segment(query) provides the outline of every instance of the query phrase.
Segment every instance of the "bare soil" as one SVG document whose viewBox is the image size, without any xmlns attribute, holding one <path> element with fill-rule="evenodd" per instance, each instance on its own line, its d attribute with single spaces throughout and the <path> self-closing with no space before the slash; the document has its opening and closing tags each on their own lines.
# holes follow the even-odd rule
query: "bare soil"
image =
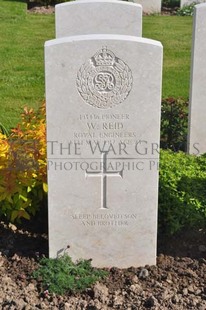
<svg viewBox="0 0 206 310">
<path fill-rule="evenodd" d="M 185 309 L 206 310 L 206 230 L 192 231 L 184 232 L 177 236 L 171 238 L 163 237 L 159 237 L 158 248 L 157 266 L 143 266 L 139 268 L 132 267 L 127 269 L 110 268 L 108 277 L 101 282 L 96 284 L 81 294 L 68 294 L 64 296 L 58 296 L 49 292 L 49 288 L 43 288 L 41 283 L 32 278 L 32 272 L 37 268 L 39 259 L 44 255 L 48 256 L 48 250 L 47 219 L 43 216 L 44 220 L 36 219 L 28 223 L 18 227 L 12 224 L 0 222 L 0 309 L 30 310 L 39 309 L 49 309 L 53 310 L 62 309 L 92 310 L 121 309 L 129 310 L 140 309 Z"/>
<path fill-rule="evenodd" d="M 28 9 L 29 14 L 30 13 L 45 14 L 52 14 L 56 11 L 55 10 L 54 6 L 35 6 Z"/>
</svg>

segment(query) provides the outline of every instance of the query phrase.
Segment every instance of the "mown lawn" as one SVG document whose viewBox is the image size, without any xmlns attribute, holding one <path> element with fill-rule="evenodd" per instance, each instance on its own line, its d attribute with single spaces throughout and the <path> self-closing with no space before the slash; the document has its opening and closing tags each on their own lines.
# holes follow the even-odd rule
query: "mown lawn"
<svg viewBox="0 0 206 310">
<path fill-rule="evenodd" d="M 26 4 L 22 2 L 0 0 L 0 122 L 7 127 L 12 127 L 16 125 L 18 121 L 23 108 L 25 105 L 37 108 L 44 97 L 44 51 L 43 47 L 46 40 L 54 37 L 54 16 L 29 14 L 26 13 Z"/>
<path fill-rule="evenodd" d="M 43 47 L 46 40 L 54 38 L 54 15 L 46 15 L 28 14 L 26 11 L 26 3 L 20 2 L 4 0 L 0 0 L 0 122 L 8 128 L 14 127 L 19 120 L 22 110 L 25 105 L 36 108 L 44 98 L 44 72 Z M 192 17 L 154 16 L 145 16 L 143 22 L 143 36 L 161 41 L 164 47 L 164 63 L 163 86 L 163 97 L 181 97 L 188 98 L 189 92 L 190 53 L 191 47 L 192 21 Z"/>
<path fill-rule="evenodd" d="M 163 44 L 164 50 L 163 80 L 163 92 L 162 94 L 163 98 L 170 97 L 182 97 L 186 99 L 189 97 L 190 64 L 191 53 L 192 39 L 192 17 L 184 16 L 185 17 L 177 16 L 145 16 L 143 20 L 143 36 L 157 40 L 158 40 Z"/>
</svg>

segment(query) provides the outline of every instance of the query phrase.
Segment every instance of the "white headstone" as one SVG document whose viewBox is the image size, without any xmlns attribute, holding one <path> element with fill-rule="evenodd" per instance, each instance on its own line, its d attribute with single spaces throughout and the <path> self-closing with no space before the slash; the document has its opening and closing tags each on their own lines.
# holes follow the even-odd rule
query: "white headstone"
<svg viewBox="0 0 206 310">
<path fill-rule="evenodd" d="M 49 249 L 50 257 L 55 257 L 69 248 L 67 252 L 74 260 L 81 258 L 88 259 L 92 258 L 93 265 L 101 267 L 120 267 L 139 266 L 147 264 L 155 264 L 156 260 L 158 183 L 158 150 L 160 131 L 161 85 L 162 63 L 162 47 L 160 42 L 136 37 L 116 35 L 88 35 L 57 39 L 46 42 L 45 48 L 48 158 L 49 214 Z"/>
<path fill-rule="evenodd" d="M 161 11 L 161 0 L 133 0 L 133 2 L 138 4 L 142 5 L 142 6 L 144 13 L 152 14 L 153 13 L 160 13 Z"/>
<path fill-rule="evenodd" d="M 184 6 L 191 5 L 189 4 L 196 3 L 202 3 L 206 1 L 206 0 L 181 0 L 180 3 L 180 7 L 182 8 Z"/>
<path fill-rule="evenodd" d="M 56 26 L 56 36 L 57 38 L 74 35 L 99 34 L 118 34 L 127 35 L 142 36 L 142 7 L 136 4 L 122 1 L 110 0 L 82 0 L 60 4 L 55 6 Z"/>
<path fill-rule="evenodd" d="M 190 93 L 189 125 L 188 146 L 188 152 L 191 154 L 201 154 L 206 152 L 206 4 L 200 4 L 195 7 L 193 26 L 193 40 L 192 57 L 191 70 Z"/>
</svg>

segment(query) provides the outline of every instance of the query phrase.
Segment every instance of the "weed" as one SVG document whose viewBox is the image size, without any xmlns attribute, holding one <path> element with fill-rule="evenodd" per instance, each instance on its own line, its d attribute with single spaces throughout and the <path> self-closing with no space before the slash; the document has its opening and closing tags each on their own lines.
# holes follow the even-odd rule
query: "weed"
<svg viewBox="0 0 206 310">
<path fill-rule="evenodd" d="M 65 254 L 63 256 L 54 259 L 44 258 L 41 259 L 39 269 L 33 273 L 33 277 L 41 281 L 43 290 L 47 290 L 52 293 L 55 293 L 61 295 L 65 294 L 67 292 L 76 292 L 83 291 L 89 287 L 93 284 L 98 280 L 106 276 L 107 272 L 102 270 L 96 269 L 91 266 L 91 260 L 80 260 L 76 263 L 73 263 L 71 258 Z"/>
</svg>

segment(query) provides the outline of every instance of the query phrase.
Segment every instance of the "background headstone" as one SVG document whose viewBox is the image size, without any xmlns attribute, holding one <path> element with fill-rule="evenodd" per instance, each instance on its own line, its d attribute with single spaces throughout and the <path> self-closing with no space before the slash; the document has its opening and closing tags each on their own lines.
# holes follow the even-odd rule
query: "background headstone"
<svg viewBox="0 0 206 310">
<path fill-rule="evenodd" d="M 80 0 L 56 5 L 55 9 L 56 25 L 56 38 L 74 35 L 99 34 L 118 34 L 127 35 L 142 36 L 142 7 L 136 4 L 122 1 L 110 0 Z"/>
<path fill-rule="evenodd" d="M 161 0 L 133 0 L 133 2 L 138 4 L 142 5 L 143 11 L 145 13 L 151 14 L 154 13 L 160 13 L 161 11 Z"/>
<path fill-rule="evenodd" d="M 200 4 L 195 7 L 193 26 L 193 40 L 192 57 L 191 70 L 190 93 L 189 125 L 188 146 L 188 152 L 191 154 L 201 154 L 206 152 L 206 4 Z"/>
<path fill-rule="evenodd" d="M 202 3 L 206 1 L 204 0 L 181 0 L 180 2 L 180 6 L 181 8 L 186 5 L 189 5 L 195 2 L 198 3 Z"/>
<path fill-rule="evenodd" d="M 50 258 L 66 251 L 75 260 L 80 258 L 91 259 L 94 266 L 121 267 L 138 266 L 156 263 L 157 213 L 158 187 L 158 148 L 160 132 L 161 83 L 162 67 L 162 47 L 159 42 L 141 38 L 117 35 L 88 35 L 68 38 L 62 38 L 46 42 L 45 49 L 46 89 L 47 117 L 49 209 L 49 248 Z"/>
</svg>

